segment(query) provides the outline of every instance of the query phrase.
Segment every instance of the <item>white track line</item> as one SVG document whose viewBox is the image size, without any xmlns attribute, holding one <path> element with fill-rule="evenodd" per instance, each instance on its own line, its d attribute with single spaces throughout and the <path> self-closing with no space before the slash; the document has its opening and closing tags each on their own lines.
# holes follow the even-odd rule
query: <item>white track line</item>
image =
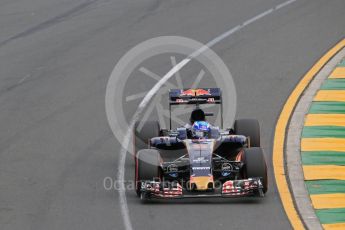
<svg viewBox="0 0 345 230">
<path fill-rule="evenodd" d="M 139 106 L 131 121 L 128 129 L 124 139 L 124 146 L 129 146 L 131 138 L 131 134 L 134 127 L 135 122 L 146 106 L 159 89 L 177 72 L 190 62 L 194 58 L 206 50 L 238 31 L 258 20 L 276 11 L 297 1 L 298 0 L 289 0 L 269 9 L 264 12 L 259 14 L 254 17 L 247 20 L 241 24 L 236 26 L 220 35 L 210 41 L 204 46 L 199 49 L 173 67 L 169 72 L 162 77 L 146 95 L 139 105 Z M 125 165 L 127 149 L 122 147 L 120 153 L 120 158 L 118 162 L 117 181 L 123 185 L 118 189 L 119 196 L 119 200 L 122 218 L 123 218 L 124 224 L 126 230 L 132 230 L 133 228 L 130 220 L 129 213 L 126 196 L 126 192 L 124 183 L 125 175 Z"/>
</svg>

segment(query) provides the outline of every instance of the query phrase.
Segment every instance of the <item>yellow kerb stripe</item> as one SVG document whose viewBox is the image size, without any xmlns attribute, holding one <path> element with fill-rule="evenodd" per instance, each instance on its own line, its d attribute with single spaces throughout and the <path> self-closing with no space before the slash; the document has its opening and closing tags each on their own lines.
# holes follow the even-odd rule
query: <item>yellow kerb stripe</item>
<svg viewBox="0 0 345 230">
<path fill-rule="evenodd" d="M 337 67 L 331 74 L 329 78 L 345 78 L 345 67 Z"/>
<path fill-rule="evenodd" d="M 341 102 L 345 102 L 345 90 L 319 90 L 313 100 L 316 101 L 330 101 Z"/>
<path fill-rule="evenodd" d="M 285 135 L 287 125 L 294 108 L 300 96 L 313 78 L 328 61 L 340 50 L 345 46 L 345 39 L 337 44 L 330 50 L 319 60 L 315 64 L 303 77 L 297 85 L 287 100 L 278 119 L 275 129 L 275 133 L 273 147 L 273 162 L 274 174 L 279 194 L 285 211 L 293 228 L 296 229 L 304 229 L 303 224 L 295 208 L 293 203 L 291 194 L 288 185 L 285 173 L 284 151 Z"/>
<path fill-rule="evenodd" d="M 322 225 L 325 230 L 340 230 L 345 229 L 345 223 L 335 223 L 333 224 L 324 224 Z"/>
<path fill-rule="evenodd" d="M 304 176 L 305 180 L 321 180 L 328 179 L 341 180 L 345 180 L 345 166 L 329 165 L 304 165 L 303 168 Z"/>
<path fill-rule="evenodd" d="M 302 138 L 301 143 L 301 150 L 304 151 L 345 151 L 345 139 L 343 138 Z"/>
<path fill-rule="evenodd" d="M 304 126 L 345 126 L 345 114 L 308 114 L 306 117 Z"/>
<path fill-rule="evenodd" d="M 337 208 L 345 208 L 345 194 L 343 193 L 337 193 L 333 194 L 318 194 L 310 195 L 311 200 L 312 200 L 313 207 L 316 209 L 320 209 Z"/>
</svg>

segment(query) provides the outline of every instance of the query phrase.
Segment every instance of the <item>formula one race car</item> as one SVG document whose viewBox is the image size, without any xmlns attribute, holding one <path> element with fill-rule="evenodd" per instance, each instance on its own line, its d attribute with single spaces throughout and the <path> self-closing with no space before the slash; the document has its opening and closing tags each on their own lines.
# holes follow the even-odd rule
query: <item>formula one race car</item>
<svg viewBox="0 0 345 230">
<path fill-rule="evenodd" d="M 159 198 L 161 199 L 203 197 L 223 197 L 262 196 L 267 192 L 267 168 L 263 151 L 260 147 L 260 130 L 258 121 L 251 119 L 241 119 L 235 121 L 233 128 L 225 129 L 210 125 L 204 117 L 212 115 L 206 113 L 199 107 L 203 104 L 217 104 L 221 106 L 221 126 L 223 125 L 222 108 L 222 97 L 220 88 L 206 88 L 201 89 L 173 89 L 169 91 L 170 130 L 162 130 L 157 121 L 147 121 L 139 127 L 140 121 L 137 122 L 134 132 L 135 162 L 135 181 L 137 195 L 144 200 Z M 196 108 L 191 112 L 190 124 L 175 129 L 171 129 L 171 106 L 183 104 L 194 104 Z"/>
</svg>

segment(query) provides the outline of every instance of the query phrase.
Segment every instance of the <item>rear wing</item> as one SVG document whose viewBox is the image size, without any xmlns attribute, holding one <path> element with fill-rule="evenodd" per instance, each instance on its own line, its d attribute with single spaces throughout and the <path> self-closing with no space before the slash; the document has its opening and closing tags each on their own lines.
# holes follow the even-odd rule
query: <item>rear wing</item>
<svg viewBox="0 0 345 230">
<path fill-rule="evenodd" d="M 197 89 L 171 89 L 169 93 L 169 104 L 171 105 L 188 104 L 222 104 L 222 97 L 220 88 L 199 88 Z"/>
<path fill-rule="evenodd" d="M 195 104 L 197 108 L 199 104 L 219 104 L 221 108 L 221 126 L 223 129 L 223 115 L 222 96 L 221 89 L 219 88 L 199 88 L 195 89 L 171 89 L 169 92 L 169 100 L 170 122 L 170 129 L 172 128 L 171 113 L 171 107 L 174 105 L 191 104 Z"/>
</svg>

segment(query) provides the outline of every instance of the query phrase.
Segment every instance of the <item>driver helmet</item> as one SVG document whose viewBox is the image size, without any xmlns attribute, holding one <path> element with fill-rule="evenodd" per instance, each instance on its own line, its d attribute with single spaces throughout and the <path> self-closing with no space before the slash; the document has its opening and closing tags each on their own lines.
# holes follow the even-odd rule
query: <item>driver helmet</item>
<svg viewBox="0 0 345 230">
<path fill-rule="evenodd" d="M 193 110 L 191 114 L 190 120 L 190 124 L 192 124 L 196 121 L 205 121 L 205 114 L 203 110 L 199 108 L 198 108 L 194 110 Z"/>
<path fill-rule="evenodd" d="M 192 133 L 194 138 L 203 138 L 207 137 L 210 130 L 210 124 L 208 122 L 204 121 L 195 121 L 192 126 Z"/>
</svg>

